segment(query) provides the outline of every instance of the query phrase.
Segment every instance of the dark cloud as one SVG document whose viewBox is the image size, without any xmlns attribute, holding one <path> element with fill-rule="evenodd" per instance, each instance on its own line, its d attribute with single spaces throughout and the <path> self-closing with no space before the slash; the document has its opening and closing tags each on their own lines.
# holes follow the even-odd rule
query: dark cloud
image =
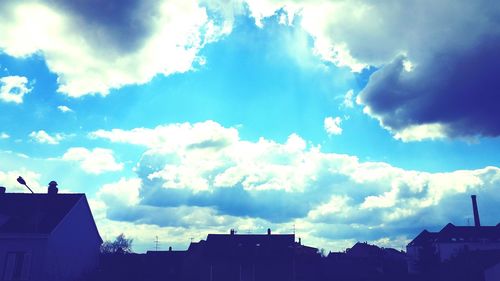
<svg viewBox="0 0 500 281">
<path fill-rule="evenodd" d="M 149 38 L 152 32 L 151 18 L 155 16 L 157 8 L 149 1 L 131 0 L 74 0 L 70 1 L 60 0 L 51 0 L 50 4 L 57 9 L 61 10 L 66 14 L 71 14 L 74 25 L 75 32 L 80 32 L 86 35 L 85 38 L 99 44 L 114 48 L 124 52 L 134 51 L 142 45 L 143 40 Z"/>
<path fill-rule="evenodd" d="M 469 48 L 450 48 L 431 53 L 428 57 L 418 62 L 413 70 L 409 72 L 404 69 L 403 65 L 405 57 L 401 56 L 383 67 L 372 75 L 367 85 L 360 95 L 361 102 L 370 109 L 370 114 L 380 120 L 383 125 L 396 133 L 414 125 L 433 124 L 437 123 L 444 126 L 446 135 L 453 137 L 487 136 L 492 137 L 500 136 L 500 113 L 498 109 L 500 102 L 499 74 L 500 70 L 500 33 L 485 37 L 476 42 Z"/>
<path fill-rule="evenodd" d="M 247 190 L 240 184 L 229 187 L 220 187 L 213 190 L 197 192 L 187 189 L 163 188 L 161 180 L 154 183 L 143 178 L 144 183 L 141 189 L 141 204 L 146 206 L 165 207 L 187 206 L 208 207 L 212 208 L 222 215 L 228 215 L 242 217 L 248 217 L 261 218 L 274 223 L 286 222 L 298 218 L 303 218 L 307 216 L 308 212 L 323 203 L 329 200 L 329 196 L 341 188 L 336 188 L 343 182 L 347 182 L 347 177 L 343 176 L 328 176 L 328 177 L 313 183 L 309 186 L 307 191 L 301 192 L 288 192 L 284 190 Z M 330 184 L 333 182 L 337 183 L 334 185 Z"/>
</svg>

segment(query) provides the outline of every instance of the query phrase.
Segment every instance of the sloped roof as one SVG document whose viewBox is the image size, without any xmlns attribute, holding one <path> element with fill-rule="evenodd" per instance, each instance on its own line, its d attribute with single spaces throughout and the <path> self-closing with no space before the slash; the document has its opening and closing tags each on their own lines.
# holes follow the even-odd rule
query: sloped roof
<svg viewBox="0 0 500 281">
<path fill-rule="evenodd" d="M 430 232 L 426 230 L 423 230 L 420 234 L 415 237 L 408 245 L 408 246 L 412 246 L 421 245 L 428 243 L 433 243 L 435 240 L 438 234 L 437 232 Z"/>
<path fill-rule="evenodd" d="M 477 241 L 481 240 L 494 241 L 500 241 L 500 226 L 478 226 L 480 227 L 472 226 L 456 226 L 450 223 L 449 223 L 440 231 L 437 237 L 438 241 L 442 242 L 457 241 Z"/>
<path fill-rule="evenodd" d="M 208 234 L 206 242 L 206 254 L 213 255 L 231 255 L 235 254 L 246 255 L 275 255 L 287 252 L 291 252 L 295 244 L 295 234 L 271 234 L 273 235 L 259 234 Z"/>
<path fill-rule="evenodd" d="M 295 241 L 295 234 L 269 234 L 271 235 L 263 234 L 208 234 L 207 239 L 207 243 L 218 245 L 232 246 L 237 245 L 254 245 L 258 244 L 265 245 L 271 245 L 276 247 L 293 245 Z"/>
<path fill-rule="evenodd" d="M 40 194 L 18 193 L 5 193 L 0 195 L 0 234 L 12 233 L 21 234 L 50 234 L 76 204 L 80 199 L 86 196 L 83 194 Z"/>
<path fill-rule="evenodd" d="M 449 223 L 438 232 L 430 232 L 426 230 L 423 231 L 408 244 L 408 246 L 412 246 L 421 245 L 426 243 L 445 242 L 466 242 L 487 241 L 491 241 L 500 242 L 500 224 L 493 226 L 456 226 L 450 223 Z"/>
<path fill-rule="evenodd" d="M 378 246 L 369 244 L 365 242 L 358 242 L 345 252 L 349 255 L 356 256 L 371 256 L 382 255 L 382 250 Z"/>
</svg>

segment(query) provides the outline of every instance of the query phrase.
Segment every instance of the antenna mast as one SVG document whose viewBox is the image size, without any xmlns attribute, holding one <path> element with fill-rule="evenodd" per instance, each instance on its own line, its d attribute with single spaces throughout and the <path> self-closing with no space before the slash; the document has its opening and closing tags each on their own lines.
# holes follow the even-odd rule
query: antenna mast
<svg viewBox="0 0 500 281">
<path fill-rule="evenodd" d="M 155 239 L 154 243 L 155 241 L 155 250 L 158 251 L 159 247 L 159 243 L 158 236 L 156 236 Z"/>
</svg>

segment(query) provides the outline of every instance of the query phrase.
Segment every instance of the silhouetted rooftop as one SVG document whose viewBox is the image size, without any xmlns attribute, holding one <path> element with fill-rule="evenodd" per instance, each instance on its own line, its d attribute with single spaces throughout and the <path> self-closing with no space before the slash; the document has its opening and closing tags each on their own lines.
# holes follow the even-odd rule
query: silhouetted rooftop
<svg viewBox="0 0 500 281">
<path fill-rule="evenodd" d="M 241 246 L 246 245 L 244 246 L 250 245 L 254 246 L 259 244 L 259 246 L 270 245 L 276 246 L 276 247 L 293 245 L 295 241 L 295 234 L 208 234 L 207 239 L 207 243 L 214 245 L 230 245 L 234 246 L 237 245 Z"/>
<path fill-rule="evenodd" d="M 463 242 L 486 241 L 493 241 L 500 242 L 500 223 L 495 226 L 456 226 L 450 223 L 448 223 L 445 227 L 438 232 L 430 232 L 426 230 L 423 231 L 408 244 L 410 246 L 420 245 L 425 243 L 444 242 Z"/>
<path fill-rule="evenodd" d="M 10 233 L 23 234 L 49 234 L 63 219 L 82 197 L 86 196 L 83 194 L 39 194 L 17 193 L 5 193 L 0 195 L 0 234 Z"/>
</svg>

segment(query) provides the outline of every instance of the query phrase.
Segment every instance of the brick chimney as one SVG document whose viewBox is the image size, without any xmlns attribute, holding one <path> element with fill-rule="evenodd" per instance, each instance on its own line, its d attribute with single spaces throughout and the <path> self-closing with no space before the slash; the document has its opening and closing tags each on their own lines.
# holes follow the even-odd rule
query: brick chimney
<svg viewBox="0 0 500 281">
<path fill-rule="evenodd" d="M 48 194 L 57 194 L 58 192 L 58 190 L 57 185 L 58 185 L 56 181 L 51 181 L 48 186 Z"/>
<path fill-rule="evenodd" d="M 476 197 L 476 195 L 471 195 L 473 210 L 474 217 L 474 221 L 475 227 L 480 227 L 480 219 L 478 209 Z"/>
</svg>

